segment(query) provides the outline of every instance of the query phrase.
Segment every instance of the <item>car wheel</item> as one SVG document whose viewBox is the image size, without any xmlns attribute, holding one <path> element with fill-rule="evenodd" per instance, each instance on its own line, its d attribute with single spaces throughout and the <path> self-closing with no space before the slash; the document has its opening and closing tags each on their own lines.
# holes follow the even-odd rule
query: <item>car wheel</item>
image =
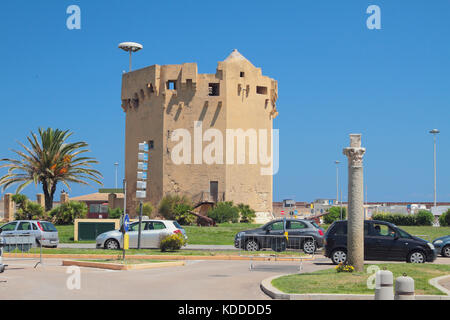
<svg viewBox="0 0 450 320">
<path fill-rule="evenodd" d="M 426 259 L 425 255 L 422 251 L 418 251 L 418 250 L 410 253 L 407 260 L 408 263 L 424 263 Z"/>
<path fill-rule="evenodd" d="M 446 245 L 442 250 L 442 256 L 446 257 L 450 257 L 450 245 Z"/>
<path fill-rule="evenodd" d="M 258 242 L 255 240 L 248 240 L 245 245 L 245 250 L 250 251 L 259 251 L 260 248 Z"/>
<path fill-rule="evenodd" d="M 315 252 L 317 248 L 314 240 L 306 240 L 303 244 L 303 251 L 308 254 L 311 254 Z"/>
<path fill-rule="evenodd" d="M 105 243 L 105 249 L 114 250 L 118 250 L 120 247 L 118 241 L 114 239 L 108 239 Z"/>
<path fill-rule="evenodd" d="M 340 263 L 345 264 L 347 261 L 347 254 L 344 250 L 340 249 L 337 249 L 333 251 L 331 255 L 331 259 L 333 263 L 334 264 L 338 264 Z"/>
</svg>

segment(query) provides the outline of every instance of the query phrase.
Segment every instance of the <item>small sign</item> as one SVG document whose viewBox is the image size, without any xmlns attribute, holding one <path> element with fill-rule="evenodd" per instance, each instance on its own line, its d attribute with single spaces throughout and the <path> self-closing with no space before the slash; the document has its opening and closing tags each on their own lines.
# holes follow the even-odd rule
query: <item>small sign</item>
<svg viewBox="0 0 450 320">
<path fill-rule="evenodd" d="M 285 210 L 281 210 L 281 215 L 284 215 L 285 212 L 283 211 Z"/>
<path fill-rule="evenodd" d="M 148 144 L 145 142 L 141 143 L 140 142 L 138 146 L 139 150 L 139 151 L 146 152 L 148 152 Z"/>
<path fill-rule="evenodd" d="M 146 191 L 143 191 L 140 190 L 136 191 L 136 198 L 141 199 L 142 199 L 146 198 Z"/>
<path fill-rule="evenodd" d="M 128 232 L 129 228 L 130 221 L 129 219 L 129 215 L 127 214 L 125 214 L 124 220 L 123 225 L 124 223 L 124 228 L 125 232 Z"/>
</svg>

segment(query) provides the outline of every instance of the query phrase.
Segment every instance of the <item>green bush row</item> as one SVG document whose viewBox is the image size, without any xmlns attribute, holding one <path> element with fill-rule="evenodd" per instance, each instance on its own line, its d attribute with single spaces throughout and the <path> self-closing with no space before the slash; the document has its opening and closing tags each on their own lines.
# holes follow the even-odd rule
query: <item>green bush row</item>
<svg viewBox="0 0 450 320">
<path fill-rule="evenodd" d="M 384 221 L 392 223 L 396 225 L 403 226 L 430 226 L 433 224 L 434 218 L 433 214 L 429 211 L 425 210 L 421 210 L 417 213 L 412 215 L 410 214 L 391 213 L 383 212 L 377 213 L 372 215 L 372 219 L 375 220 Z"/>
<path fill-rule="evenodd" d="M 439 217 L 439 224 L 442 226 L 450 226 L 450 209 L 445 212 Z"/>
</svg>

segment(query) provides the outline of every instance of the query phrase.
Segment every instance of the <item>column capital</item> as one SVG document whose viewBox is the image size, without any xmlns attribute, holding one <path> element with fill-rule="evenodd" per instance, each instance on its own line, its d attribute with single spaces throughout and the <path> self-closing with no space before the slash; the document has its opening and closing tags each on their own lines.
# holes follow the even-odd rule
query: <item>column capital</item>
<svg viewBox="0 0 450 320">
<path fill-rule="evenodd" d="M 348 147 L 343 149 L 343 154 L 347 156 L 349 161 L 349 166 L 355 167 L 359 167 L 362 166 L 363 162 L 363 157 L 366 150 L 365 148 L 359 147 Z"/>
</svg>

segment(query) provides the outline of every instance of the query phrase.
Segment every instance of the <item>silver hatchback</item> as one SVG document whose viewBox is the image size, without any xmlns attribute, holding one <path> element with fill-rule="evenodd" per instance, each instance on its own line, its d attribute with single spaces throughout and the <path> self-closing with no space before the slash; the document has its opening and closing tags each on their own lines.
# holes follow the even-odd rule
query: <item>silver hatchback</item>
<svg viewBox="0 0 450 320">
<path fill-rule="evenodd" d="M 0 227 L 0 236 L 10 237 L 19 236 L 30 236 L 34 237 L 37 245 L 42 245 L 42 247 L 51 247 L 56 248 L 59 243 L 59 239 L 58 232 L 54 225 L 48 221 L 36 220 L 18 220 L 7 223 Z"/>
<path fill-rule="evenodd" d="M 161 238 L 167 235 L 176 234 L 178 233 L 183 235 L 187 241 L 186 231 L 179 225 L 177 221 L 167 220 L 143 220 L 141 226 L 141 248 L 159 248 Z M 123 237 L 121 231 L 117 230 L 101 233 L 96 239 L 96 247 L 100 249 L 101 248 L 115 250 L 123 248 Z M 138 238 L 139 222 L 135 222 L 130 224 L 128 232 L 129 238 L 129 248 L 137 248 Z"/>
</svg>

